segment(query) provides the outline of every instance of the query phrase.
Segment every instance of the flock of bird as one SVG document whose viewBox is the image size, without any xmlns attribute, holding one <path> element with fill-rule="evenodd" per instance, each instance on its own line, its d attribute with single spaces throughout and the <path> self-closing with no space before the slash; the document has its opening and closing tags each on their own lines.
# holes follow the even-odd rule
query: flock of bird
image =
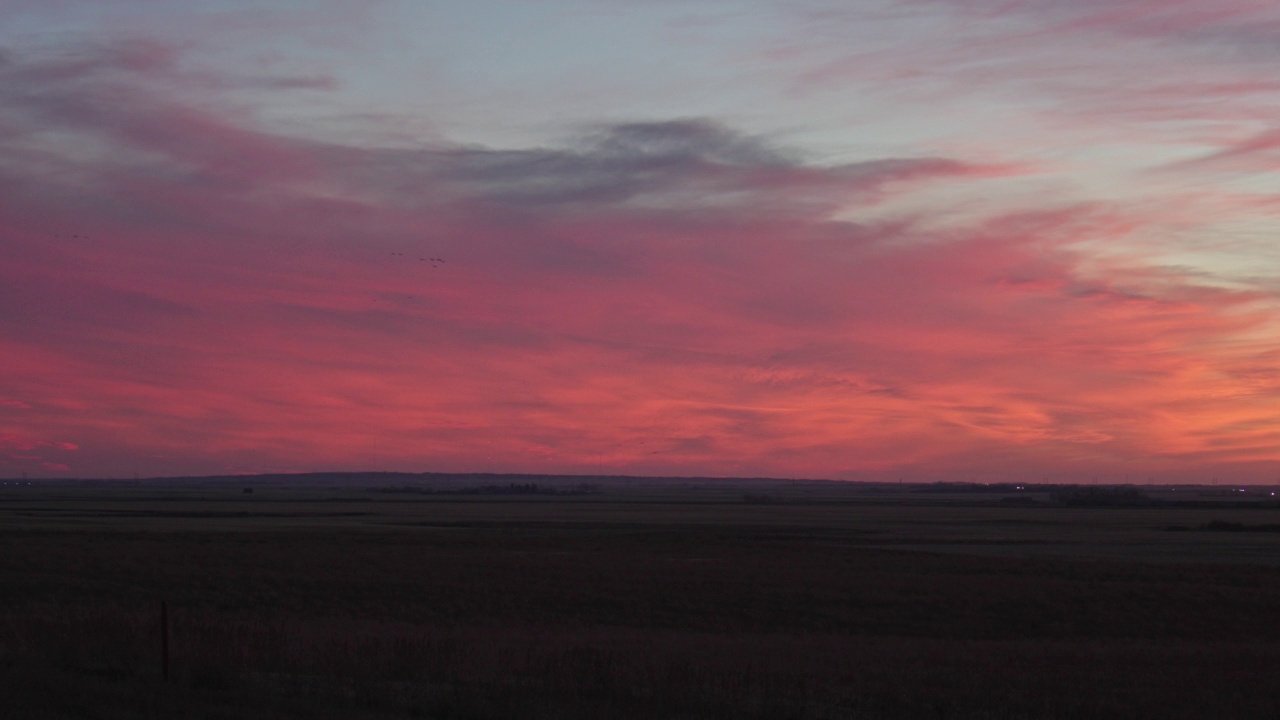
<svg viewBox="0 0 1280 720">
<path fill-rule="evenodd" d="M 418 257 L 416 261 L 430 263 L 431 268 L 438 268 L 446 262 L 443 258 L 435 257 Z M 393 257 L 405 257 L 405 253 L 401 252 L 390 252 L 389 255 Z M 410 300 L 417 299 L 412 294 L 405 297 Z"/>
<path fill-rule="evenodd" d="M 419 257 L 417 261 L 424 262 L 429 262 L 433 268 L 437 268 L 446 262 L 443 258 L 433 257 Z M 391 252 L 390 255 L 403 257 L 405 253 L 399 252 Z"/>
</svg>

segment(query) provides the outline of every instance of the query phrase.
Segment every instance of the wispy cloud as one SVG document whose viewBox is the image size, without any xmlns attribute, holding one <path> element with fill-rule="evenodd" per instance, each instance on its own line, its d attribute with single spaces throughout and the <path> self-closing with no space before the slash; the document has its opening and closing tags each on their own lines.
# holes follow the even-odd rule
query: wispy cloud
<svg viewBox="0 0 1280 720">
<path fill-rule="evenodd" d="M 1271 70 L 1280 46 L 1275 39 L 1280 28 L 1280 8 L 1268 1 L 1136 0 L 1064 2 L 1045 0 L 911 0 L 844 4 L 802 3 L 797 16 L 808 33 L 780 35 L 774 52 L 791 58 L 800 67 L 795 86 L 805 92 L 831 92 L 873 81 L 886 94 L 951 105 L 963 100 L 979 105 L 1007 105 L 1013 98 L 1039 115 L 1065 118 L 1068 125 L 1089 122 L 1133 138 L 1182 142 L 1202 134 L 1206 128 L 1185 124 L 1193 121 L 1250 123 L 1265 118 L 1277 86 Z M 895 27 L 897 32 L 852 45 L 843 39 L 863 25 Z M 912 51 L 905 51 L 900 40 L 913 35 Z"/>
</svg>

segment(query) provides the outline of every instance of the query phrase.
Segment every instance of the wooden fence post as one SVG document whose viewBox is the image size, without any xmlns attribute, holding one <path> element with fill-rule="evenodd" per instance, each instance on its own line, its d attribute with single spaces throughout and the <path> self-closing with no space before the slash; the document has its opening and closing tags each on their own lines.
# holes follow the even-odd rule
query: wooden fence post
<svg viewBox="0 0 1280 720">
<path fill-rule="evenodd" d="M 167 683 L 169 678 L 169 635 L 167 605 L 167 601 L 161 601 L 161 628 L 162 650 L 162 675 L 163 681 Z"/>
</svg>

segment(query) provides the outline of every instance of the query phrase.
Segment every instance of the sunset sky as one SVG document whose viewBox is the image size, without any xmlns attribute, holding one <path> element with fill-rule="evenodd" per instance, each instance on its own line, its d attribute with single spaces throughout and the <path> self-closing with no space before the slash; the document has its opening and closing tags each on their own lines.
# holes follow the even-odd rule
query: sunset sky
<svg viewBox="0 0 1280 720">
<path fill-rule="evenodd" d="M 763 476 L 843 479 L 1277 482 L 1280 467 L 1280 4 L 1273 0 L 629 0 L 381 0 L 4 0 L 0 25 L 0 477 L 104 477 L 340 470 Z"/>
</svg>

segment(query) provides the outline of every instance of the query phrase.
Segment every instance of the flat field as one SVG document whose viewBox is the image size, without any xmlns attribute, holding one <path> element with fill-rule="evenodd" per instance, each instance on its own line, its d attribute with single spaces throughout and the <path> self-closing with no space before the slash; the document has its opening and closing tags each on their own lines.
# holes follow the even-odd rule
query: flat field
<svg viewBox="0 0 1280 720">
<path fill-rule="evenodd" d="M 0 684 L 7 718 L 333 717 L 399 718 L 1280 718 L 1280 508 L 1264 490 L 1237 498 L 1212 489 L 1153 490 L 1159 503 L 1126 507 L 1070 507 L 1031 490 L 1003 494 L 825 483 L 605 481 L 579 492 L 576 485 L 448 487 L 258 483 L 242 482 L 0 485 Z M 163 678 L 161 602 L 168 614 L 168 679 Z"/>
</svg>

